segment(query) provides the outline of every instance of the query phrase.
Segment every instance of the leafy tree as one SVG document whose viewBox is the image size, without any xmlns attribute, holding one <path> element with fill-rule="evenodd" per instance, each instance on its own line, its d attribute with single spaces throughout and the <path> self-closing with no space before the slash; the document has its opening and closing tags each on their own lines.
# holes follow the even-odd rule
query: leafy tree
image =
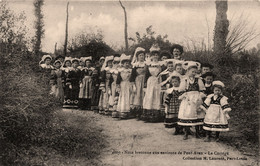
<svg viewBox="0 0 260 166">
<path fill-rule="evenodd" d="M 133 54 L 134 52 L 136 47 L 142 47 L 146 49 L 146 51 L 150 51 L 149 50 L 152 45 L 153 44 L 157 43 L 161 50 L 169 51 L 170 53 L 170 49 L 172 45 L 172 43 L 167 39 L 168 35 L 163 35 L 165 36 L 160 35 L 156 35 L 156 32 L 152 30 L 152 25 L 146 28 L 146 33 L 141 36 L 139 32 L 136 32 L 136 34 L 135 38 L 129 38 L 129 40 L 133 41 L 133 43 L 130 47 L 130 50 Z"/>
<path fill-rule="evenodd" d="M 9 56 L 9 54 L 18 52 L 23 51 L 27 51 L 28 49 L 27 48 L 30 44 L 30 40 L 26 35 L 27 31 L 27 27 L 25 25 L 26 18 L 24 14 L 25 13 L 16 14 L 18 15 L 15 14 L 8 8 L 6 3 L 2 2 L 1 4 L 0 2 L 0 50 L 1 56 L 6 57 L 4 56 Z M 3 62 L 3 59 L 0 61 Z"/>
<path fill-rule="evenodd" d="M 84 56 L 84 57 L 88 56 L 92 56 L 95 61 L 99 59 L 102 56 L 107 56 L 115 53 L 115 51 L 103 41 L 103 35 L 101 31 L 100 30 L 96 33 L 92 32 L 91 33 L 84 31 L 78 34 L 70 40 L 68 48 L 69 52 L 69 56 L 76 57 L 80 57 Z"/>
</svg>

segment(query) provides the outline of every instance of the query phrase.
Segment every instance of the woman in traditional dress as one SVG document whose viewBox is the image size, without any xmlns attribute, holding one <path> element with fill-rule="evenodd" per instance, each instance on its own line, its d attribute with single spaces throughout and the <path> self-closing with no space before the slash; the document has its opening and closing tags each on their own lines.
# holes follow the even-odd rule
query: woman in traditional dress
<svg viewBox="0 0 260 166">
<path fill-rule="evenodd" d="M 130 113 L 131 105 L 131 100 L 132 94 L 135 90 L 135 86 L 132 79 L 131 81 L 130 79 L 132 74 L 132 70 L 130 65 L 131 57 L 130 55 L 128 56 L 124 54 L 123 53 L 120 57 L 120 62 L 122 65 L 122 67 L 120 68 L 116 83 L 118 87 L 119 95 L 118 103 L 117 108 L 118 113 L 119 111 L 119 115 L 120 119 L 127 119 L 131 117 Z"/>
<path fill-rule="evenodd" d="M 92 102 L 91 107 L 93 111 L 94 109 L 94 113 L 99 113 L 99 107 L 100 109 L 99 102 L 100 104 L 101 93 L 103 93 L 100 86 L 102 78 L 102 74 L 101 69 L 103 64 L 105 60 L 104 56 L 100 57 L 99 61 L 95 63 L 94 69 L 95 67 L 95 69 L 93 73 L 93 94 L 91 102 Z"/>
<path fill-rule="evenodd" d="M 85 68 L 85 63 L 86 57 L 80 57 L 80 61 L 79 64 L 78 69 L 83 70 L 84 66 Z"/>
<path fill-rule="evenodd" d="M 83 67 L 81 71 L 80 84 L 79 101 L 80 108 L 84 110 L 91 110 L 91 101 L 93 90 L 93 79 L 92 79 L 95 68 L 91 67 L 92 57 L 88 57 L 84 58 L 85 62 L 84 69 Z"/>
<path fill-rule="evenodd" d="M 52 88 L 52 92 L 51 94 L 55 95 L 55 96 L 59 101 L 63 102 L 64 98 L 63 83 L 64 81 L 62 76 L 63 72 L 61 68 L 61 66 L 62 62 L 60 60 L 56 60 L 54 63 L 55 69 L 51 71 L 51 78 Z"/>
<path fill-rule="evenodd" d="M 133 112 L 135 116 L 139 119 L 141 119 L 141 117 L 143 110 L 143 105 L 144 91 L 145 75 L 147 71 L 147 67 L 145 63 L 145 49 L 141 47 L 137 47 L 135 51 L 134 56 L 132 62 L 132 68 L 133 66 L 132 75 L 132 79 L 136 80 L 135 81 L 136 92 L 134 93 L 133 104 Z"/>
<path fill-rule="evenodd" d="M 69 91 L 68 102 L 69 108 L 78 108 L 79 97 L 80 81 L 81 72 L 79 68 L 78 70 L 79 60 L 80 59 L 75 58 L 71 60 L 72 64 L 72 66 L 69 71 L 68 73 L 67 80 L 66 84 L 69 86 Z"/>
<path fill-rule="evenodd" d="M 183 126 L 185 130 L 184 140 L 188 139 L 188 135 L 189 129 L 191 126 L 195 126 L 196 130 L 196 138 L 199 138 L 199 125 L 203 125 L 203 119 L 205 115 L 204 110 L 203 112 L 200 108 L 201 103 L 202 105 L 202 98 L 206 95 L 202 92 L 205 91 L 205 87 L 201 79 L 196 77 L 197 71 L 199 68 L 200 64 L 196 62 L 190 61 L 186 61 L 188 62 L 184 62 L 183 66 L 186 71 L 187 69 L 186 77 L 183 78 L 181 82 L 179 91 L 183 94 L 179 97 L 182 101 L 180 107 L 178 116 L 179 120 L 178 125 Z"/>
<path fill-rule="evenodd" d="M 119 72 L 118 71 L 120 64 L 119 66 L 120 62 L 120 57 L 114 57 L 113 63 L 113 67 L 111 71 L 112 77 L 111 90 L 111 94 L 109 100 L 109 107 L 110 115 L 111 113 L 113 118 L 118 118 L 119 116 L 119 112 L 118 114 L 116 107 L 117 109 L 118 99 L 119 94 L 116 90 L 117 84 L 116 86 L 117 77 Z"/>
<path fill-rule="evenodd" d="M 93 91 L 92 89 L 91 105 L 91 110 L 92 110 L 96 113 L 98 113 L 98 109 L 100 94 L 100 90 L 99 88 L 101 79 L 100 81 L 100 71 L 98 67 L 99 66 L 95 66 L 93 71 L 92 78 L 92 83 L 93 81 L 92 85 Z"/>
<path fill-rule="evenodd" d="M 113 65 L 112 61 L 113 63 L 114 56 L 108 56 L 106 57 L 101 69 L 101 73 L 102 77 L 100 86 L 101 92 L 99 103 L 99 112 L 100 114 L 104 114 L 108 115 L 109 113 L 109 97 L 111 94 L 111 88 L 112 76 L 111 72 Z"/>
<path fill-rule="evenodd" d="M 147 86 L 145 93 L 145 95 L 143 101 L 143 110 L 142 119 L 149 122 L 158 122 L 164 119 L 160 109 L 161 103 L 161 93 L 160 78 L 159 74 L 161 71 L 161 65 L 159 61 L 159 53 L 160 49 L 157 45 L 153 45 L 150 49 L 151 55 L 151 62 L 147 64 L 148 66 L 148 73 L 145 78 L 148 78 L 147 83 L 146 82 Z"/>
<path fill-rule="evenodd" d="M 69 57 L 65 57 L 65 59 L 62 68 L 61 66 L 62 74 L 62 80 L 64 81 L 63 86 L 64 95 L 63 108 L 70 108 L 71 102 L 70 96 L 71 94 L 70 95 L 69 81 L 70 81 L 68 77 L 68 74 L 71 69 L 71 59 L 73 58 Z"/>
</svg>

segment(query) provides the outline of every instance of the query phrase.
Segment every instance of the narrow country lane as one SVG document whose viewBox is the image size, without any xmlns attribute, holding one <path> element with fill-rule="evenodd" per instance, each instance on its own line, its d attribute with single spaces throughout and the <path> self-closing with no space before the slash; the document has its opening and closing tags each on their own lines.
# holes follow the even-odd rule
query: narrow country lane
<svg viewBox="0 0 260 166">
<path fill-rule="evenodd" d="M 95 118 L 97 122 L 103 129 L 104 134 L 108 135 L 109 146 L 104 151 L 101 155 L 101 159 L 102 165 L 129 166 L 147 166 L 145 165 L 153 166 L 186 165 L 206 166 L 211 165 L 222 166 L 257 165 L 256 161 L 247 156 L 243 156 L 240 152 L 220 143 L 214 142 L 204 142 L 203 139 L 197 139 L 190 135 L 188 140 L 183 140 L 183 135 L 175 136 L 173 135 L 174 129 L 166 129 L 162 123 L 145 123 L 142 121 L 138 121 L 134 119 L 128 120 L 116 120 L 108 117 L 93 113 L 92 111 L 83 111 L 82 113 L 88 116 Z M 219 160 L 216 158 L 221 158 L 222 156 L 226 160 Z M 197 151 L 197 155 L 193 154 Z M 196 160 L 192 159 L 196 156 Z M 246 159 L 248 160 L 242 160 L 242 158 Z M 232 158 L 236 160 L 231 160 Z M 240 160 L 236 159 L 240 158 Z M 171 154 L 164 154 L 169 153 Z"/>
</svg>

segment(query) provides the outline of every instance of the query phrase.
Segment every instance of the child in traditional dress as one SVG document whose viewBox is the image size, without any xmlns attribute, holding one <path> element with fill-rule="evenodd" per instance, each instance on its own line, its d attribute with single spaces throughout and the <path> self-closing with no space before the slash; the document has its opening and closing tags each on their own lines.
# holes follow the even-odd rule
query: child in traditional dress
<svg viewBox="0 0 260 166">
<path fill-rule="evenodd" d="M 214 66 L 208 63 L 202 63 L 201 66 L 201 75 L 202 75 L 208 72 L 212 72 L 212 70 L 214 67 Z"/>
<path fill-rule="evenodd" d="M 91 67 L 92 57 L 87 57 L 82 60 L 85 60 L 85 65 L 83 66 L 87 66 L 81 69 L 80 85 L 79 100 L 79 104 L 81 109 L 87 110 L 91 110 L 91 101 L 93 90 L 93 73 L 95 69 L 96 68 Z"/>
<path fill-rule="evenodd" d="M 213 84 L 213 94 L 209 95 L 202 105 L 201 106 L 202 109 L 205 110 L 206 114 L 203 127 L 207 132 L 207 137 L 205 140 L 206 142 L 210 141 L 211 136 L 211 132 L 214 131 L 216 132 L 216 141 L 219 141 L 219 136 L 220 132 L 230 131 L 229 130 L 228 123 L 228 119 L 230 119 L 229 115 L 228 114 L 231 110 L 231 109 L 228 103 L 228 98 L 222 94 L 223 88 L 224 88 L 224 84 L 220 81 L 214 81 Z"/>
<path fill-rule="evenodd" d="M 147 63 L 148 67 L 148 72 L 146 76 L 146 78 L 148 78 L 146 85 L 147 85 L 144 98 L 143 101 L 143 112 L 142 119 L 148 122 L 158 122 L 162 120 L 163 120 L 163 116 L 161 113 L 161 93 L 160 78 L 159 74 L 161 71 L 161 65 L 159 61 L 159 53 L 160 49 L 158 45 L 154 45 L 150 48 L 151 56 L 151 62 Z"/>
<path fill-rule="evenodd" d="M 167 70 L 164 71 L 159 74 L 162 76 L 162 81 L 161 86 L 165 86 L 167 88 L 165 89 L 171 88 L 171 84 L 169 84 L 169 79 L 171 79 L 170 75 L 178 75 L 180 78 L 181 80 L 184 76 L 183 77 L 183 72 L 182 63 L 185 61 L 181 61 L 173 59 L 168 59 L 167 61 L 168 65 Z"/>
<path fill-rule="evenodd" d="M 202 99 L 205 95 L 206 94 L 202 93 L 205 89 L 205 87 L 201 79 L 196 77 L 197 71 L 200 65 L 196 62 L 190 61 L 186 61 L 188 62 L 184 62 L 183 67 L 187 70 L 186 77 L 183 78 L 181 82 L 179 91 L 183 94 L 178 98 L 182 100 L 180 107 L 178 117 L 179 118 L 178 125 L 183 126 L 185 130 L 184 140 L 188 139 L 188 135 L 189 129 L 191 126 L 195 126 L 196 130 L 196 138 L 199 138 L 199 130 L 198 126 L 203 124 L 204 113 L 200 108 L 201 102 L 202 104 Z"/>
<path fill-rule="evenodd" d="M 141 47 L 137 47 L 135 51 L 134 56 L 132 61 L 132 65 L 133 69 L 132 72 L 132 76 L 131 76 L 135 81 L 136 93 L 134 93 L 133 108 L 133 112 L 134 114 L 137 118 L 139 120 L 141 119 L 143 103 L 144 93 L 144 89 L 145 75 L 147 71 L 147 67 L 145 63 L 145 49 Z"/>
<path fill-rule="evenodd" d="M 122 64 L 122 68 L 119 69 L 119 72 L 116 83 L 118 87 L 119 97 L 118 101 L 117 110 L 119 113 L 120 120 L 121 119 L 127 119 L 132 116 L 130 114 L 131 105 L 131 101 L 132 93 L 136 91 L 135 88 L 135 86 L 133 82 L 135 80 L 130 80 L 132 74 L 132 70 L 130 65 L 131 57 L 130 55 L 128 56 L 124 54 L 123 53 L 120 57 L 120 63 Z"/>
<path fill-rule="evenodd" d="M 207 96 L 213 93 L 213 87 L 212 82 L 213 82 L 215 78 L 215 74 L 212 73 L 212 72 L 208 72 L 202 75 L 203 81 L 204 84 L 206 89 L 205 92 L 206 96 Z"/>
<path fill-rule="evenodd" d="M 68 73 L 67 80 L 66 84 L 69 86 L 69 91 L 68 101 L 67 105 L 68 104 L 70 108 L 78 108 L 79 97 L 80 81 L 81 72 L 78 68 L 79 63 L 79 59 L 75 58 L 71 60 L 72 64 L 72 66 L 69 71 Z"/>
<path fill-rule="evenodd" d="M 165 106 L 164 102 L 166 95 L 165 97 L 165 92 L 169 87 L 170 89 L 168 82 L 169 82 L 168 79 L 170 75 L 174 72 L 174 65 L 173 61 L 169 60 L 170 61 L 166 61 L 167 65 L 167 66 L 166 70 L 163 71 L 159 74 L 161 77 L 160 83 L 161 87 L 161 113 L 164 114 L 165 110 Z"/>
<path fill-rule="evenodd" d="M 55 95 L 55 96 L 59 101 L 63 102 L 64 98 L 63 83 L 64 81 L 62 76 L 63 74 L 63 72 L 61 68 L 61 64 L 62 62 L 58 60 L 57 59 L 54 63 L 55 69 L 51 71 L 51 78 L 52 90 L 51 94 Z"/>
<path fill-rule="evenodd" d="M 168 81 L 166 81 L 168 77 L 169 79 L 169 77 L 174 71 L 174 65 L 173 61 L 168 61 L 167 64 L 167 69 L 161 72 L 160 74 L 162 83 L 160 84 L 166 88 L 163 89 L 167 88 L 164 86 L 167 82 Z"/>
<path fill-rule="evenodd" d="M 177 125 L 178 119 L 179 105 L 180 107 L 181 100 L 179 100 L 180 93 L 179 91 L 180 79 L 179 75 L 175 74 L 171 74 L 171 79 L 168 81 L 174 86 L 166 90 L 166 97 L 164 101 L 165 105 L 166 103 L 165 111 L 166 115 L 165 118 L 165 122 L 164 124 L 166 128 L 171 128 L 175 127 L 175 131 L 174 135 L 180 134 L 180 126 Z"/>
<path fill-rule="evenodd" d="M 204 92 L 206 96 L 203 98 L 203 102 L 206 98 L 207 95 L 208 97 L 208 95 L 213 93 L 213 88 L 212 83 L 215 77 L 215 76 L 212 72 L 208 72 L 206 73 L 201 76 L 203 80 L 202 80 L 204 84 L 205 88 L 205 91 Z M 199 132 L 204 138 L 206 135 L 205 129 L 204 131 L 203 129 L 203 125 L 199 125 Z"/>
<path fill-rule="evenodd" d="M 102 78 L 100 86 L 101 92 L 99 104 L 99 112 L 100 114 L 104 114 L 109 115 L 109 96 L 111 95 L 111 91 L 112 75 L 111 71 L 113 66 L 113 62 L 114 56 L 107 56 L 102 66 L 101 71 Z"/>
<path fill-rule="evenodd" d="M 161 64 L 162 70 L 163 71 L 167 69 L 167 62 L 169 61 L 167 61 L 171 56 L 171 54 L 167 51 L 162 51 L 160 55 L 161 59 L 159 60 L 161 60 Z"/>
<path fill-rule="evenodd" d="M 183 70 L 182 65 L 183 61 L 176 61 L 175 64 L 175 71 L 177 75 L 178 73 L 181 79 L 183 75 Z"/>
</svg>

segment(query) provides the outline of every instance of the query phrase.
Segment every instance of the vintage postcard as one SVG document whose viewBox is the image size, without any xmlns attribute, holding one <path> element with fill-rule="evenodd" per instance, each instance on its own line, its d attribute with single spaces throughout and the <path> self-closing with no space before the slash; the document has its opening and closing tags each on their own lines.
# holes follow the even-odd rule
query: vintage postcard
<svg viewBox="0 0 260 166">
<path fill-rule="evenodd" d="M 10 165 L 83 166 L 97 165 L 118 166 L 221 166 L 259 166 L 259 87 L 260 71 L 259 67 L 260 57 L 260 0 L 241 1 L 235 0 L 205 0 L 201 1 L 193 0 L 138 1 L 116 0 L 0 0 L 0 82 L 1 86 L 0 91 L 0 165 L 6 166 Z"/>
</svg>

